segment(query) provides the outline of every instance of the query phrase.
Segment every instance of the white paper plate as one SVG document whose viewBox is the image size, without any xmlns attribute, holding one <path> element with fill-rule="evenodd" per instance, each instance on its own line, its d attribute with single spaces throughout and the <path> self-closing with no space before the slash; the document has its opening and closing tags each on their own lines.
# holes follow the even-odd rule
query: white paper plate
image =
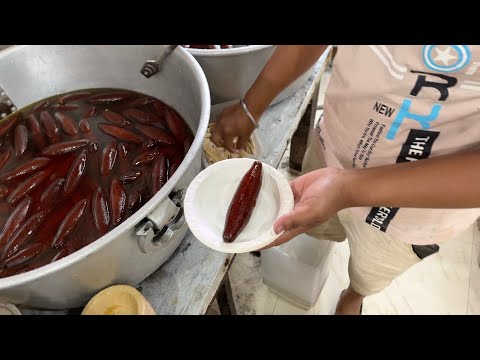
<svg viewBox="0 0 480 360">
<path fill-rule="evenodd" d="M 197 239 L 210 248 L 224 253 L 241 253 L 255 251 L 273 242 L 280 234 L 276 235 L 272 227 L 279 217 L 292 211 L 294 206 L 294 197 L 287 179 L 277 170 L 266 164 L 262 163 L 262 184 L 252 216 L 244 229 L 233 243 L 225 243 L 222 236 L 227 212 L 234 194 L 241 180 L 255 160 L 246 158 L 224 160 L 211 165 L 196 176 L 188 188 L 185 196 L 184 205 L 185 216 L 190 229 Z"/>
</svg>

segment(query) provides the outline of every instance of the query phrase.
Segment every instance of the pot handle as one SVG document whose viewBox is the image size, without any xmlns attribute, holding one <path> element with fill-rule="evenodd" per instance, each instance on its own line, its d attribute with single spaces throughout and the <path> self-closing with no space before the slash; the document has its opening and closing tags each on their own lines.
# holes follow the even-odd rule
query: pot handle
<svg viewBox="0 0 480 360">
<path fill-rule="evenodd" d="M 183 210 L 183 199 L 186 191 L 183 189 L 172 194 L 168 197 L 151 213 L 137 227 L 136 233 L 139 249 L 146 254 L 152 254 L 163 250 L 176 236 L 183 228 L 186 222 Z"/>
</svg>

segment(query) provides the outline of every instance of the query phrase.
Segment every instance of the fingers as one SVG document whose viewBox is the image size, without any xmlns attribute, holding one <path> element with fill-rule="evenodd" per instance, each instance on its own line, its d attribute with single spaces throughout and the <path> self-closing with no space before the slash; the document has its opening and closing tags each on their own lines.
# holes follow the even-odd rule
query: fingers
<svg viewBox="0 0 480 360">
<path fill-rule="evenodd" d="M 322 175 L 321 171 L 315 171 L 309 172 L 301 176 L 290 182 L 290 186 L 292 190 L 294 197 L 295 204 L 300 200 L 302 196 L 304 191 L 315 181 Z"/>
<path fill-rule="evenodd" d="M 303 226 L 294 229 L 285 231 L 282 235 L 275 240 L 275 241 L 261 249 L 259 250 L 265 250 L 282 244 L 289 241 L 299 235 L 311 229 L 314 226 Z"/>
<path fill-rule="evenodd" d="M 236 148 L 233 139 L 234 141 L 234 136 L 230 135 L 224 134 L 223 139 L 223 147 L 232 153 L 239 153 L 239 150 Z"/>
<path fill-rule="evenodd" d="M 250 136 L 254 129 L 254 127 L 250 122 L 243 111 L 240 104 L 236 104 L 223 109 L 214 126 L 212 126 L 210 139 L 217 147 L 222 147 L 232 153 L 236 154 L 240 153 L 240 150 L 245 148 L 245 146 L 248 141 Z M 234 143 L 234 139 L 238 138 L 237 144 Z"/>
<path fill-rule="evenodd" d="M 320 221 L 314 221 L 308 224 L 295 227 L 285 230 L 282 228 L 282 224 L 285 224 L 288 219 L 289 215 L 285 215 L 277 220 L 275 227 L 277 234 L 283 231 L 283 232 L 275 241 L 259 250 L 265 250 L 277 246 L 281 245 L 306 232 L 317 226 L 321 225 L 323 223 Z"/>
<path fill-rule="evenodd" d="M 219 147 L 223 147 L 222 132 L 222 127 L 217 124 L 216 124 L 211 127 L 211 136 L 210 138 L 213 143 L 217 146 Z"/>
<path fill-rule="evenodd" d="M 224 148 L 232 153 L 236 154 L 240 152 L 241 147 L 236 148 L 234 141 L 235 136 L 227 134 L 228 133 L 221 124 L 222 123 L 218 123 L 211 127 L 211 135 L 210 139 L 216 146 Z"/>
<path fill-rule="evenodd" d="M 318 222 L 315 216 L 315 212 L 308 206 L 301 204 L 295 207 L 293 211 L 288 214 L 284 215 L 277 220 L 274 225 L 274 229 L 277 234 L 285 230 L 290 230 L 299 227 L 305 226 L 309 226 Z"/>
<path fill-rule="evenodd" d="M 247 136 L 240 136 L 237 142 L 237 148 L 238 150 L 245 149 L 247 143 L 249 139 L 249 137 Z"/>
</svg>

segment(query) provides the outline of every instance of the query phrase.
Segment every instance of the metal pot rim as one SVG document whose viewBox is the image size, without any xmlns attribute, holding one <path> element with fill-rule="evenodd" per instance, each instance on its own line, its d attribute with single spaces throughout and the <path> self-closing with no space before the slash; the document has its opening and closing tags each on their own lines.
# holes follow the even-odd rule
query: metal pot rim
<svg viewBox="0 0 480 360">
<path fill-rule="evenodd" d="M 154 196 L 140 209 L 133 215 L 116 228 L 110 231 L 95 241 L 70 255 L 63 258 L 57 261 L 24 273 L 0 279 L 0 290 L 30 282 L 68 267 L 104 247 L 137 225 L 146 217 L 171 193 L 182 176 L 193 161 L 196 155 L 193 153 L 196 148 L 201 150 L 203 141 L 208 125 L 210 113 L 210 93 L 207 80 L 201 67 L 195 59 L 186 49 L 180 47 L 180 52 L 171 55 L 179 56 L 183 56 L 192 67 L 200 86 L 201 107 L 202 109 L 199 122 L 194 141 L 183 161 L 173 176 L 158 193 Z M 8 48 L 0 53 L 0 62 L 3 55 L 27 45 L 20 45 Z"/>
<path fill-rule="evenodd" d="M 199 49 L 185 48 L 188 52 L 195 56 L 214 57 L 231 56 L 249 54 L 247 53 L 257 52 L 277 45 L 247 45 L 247 46 L 235 48 L 225 49 L 218 49 L 220 50 L 212 49 Z"/>
</svg>

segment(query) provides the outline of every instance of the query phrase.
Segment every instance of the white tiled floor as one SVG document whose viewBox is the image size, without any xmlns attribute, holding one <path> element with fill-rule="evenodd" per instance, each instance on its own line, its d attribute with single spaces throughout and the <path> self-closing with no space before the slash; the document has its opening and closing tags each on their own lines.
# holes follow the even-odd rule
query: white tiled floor
<svg viewBox="0 0 480 360">
<path fill-rule="evenodd" d="M 467 310 L 467 314 L 480 314 L 480 252 L 480 232 L 477 227 L 474 230 L 471 257 L 471 263 L 469 283 L 468 303 Z"/>
<path fill-rule="evenodd" d="M 480 232 L 475 223 L 454 239 L 441 245 L 440 251 L 421 262 L 393 281 L 391 285 L 376 295 L 366 298 L 363 307 L 363 314 L 480 314 Z M 273 293 L 262 283 L 260 259 L 250 254 L 239 254 L 231 267 L 230 275 L 236 307 L 239 314 L 283 314 L 333 314 L 340 293 L 348 284 L 348 274 L 347 270 L 349 254 L 348 242 L 333 244 L 330 274 L 317 302 L 312 309 L 305 311 Z M 323 104 L 323 96 L 328 80 L 329 72 L 322 81 L 319 104 Z M 282 163 L 283 172 L 288 166 L 288 149 Z"/>
<path fill-rule="evenodd" d="M 376 314 L 480 314 L 480 268 L 479 264 L 480 248 L 480 232 L 475 223 L 454 239 L 442 244 L 438 253 L 431 256 L 412 268 L 391 283 L 392 284 L 381 292 L 364 300 L 363 315 Z M 330 273 L 318 300 L 314 307 L 306 311 L 271 292 L 267 286 L 263 284 L 261 273 L 261 259 L 250 254 L 238 254 L 230 271 L 230 276 L 236 308 L 239 314 L 287 315 L 292 314 L 333 314 L 340 293 L 348 284 L 348 274 L 347 270 L 349 254 L 348 242 L 335 243 L 332 249 Z"/>
<path fill-rule="evenodd" d="M 474 234 L 479 232 L 476 226 L 472 226 L 455 238 L 441 245 L 440 252 L 426 259 L 393 281 L 391 285 L 380 293 L 365 299 L 364 314 L 454 314 L 458 315 L 467 313 L 470 292 L 472 288 L 478 288 L 479 284 L 472 283 L 470 278 L 472 272 L 478 271 L 478 261 L 472 262 L 472 251 Z M 475 305 L 480 303 L 476 300 Z"/>
</svg>

